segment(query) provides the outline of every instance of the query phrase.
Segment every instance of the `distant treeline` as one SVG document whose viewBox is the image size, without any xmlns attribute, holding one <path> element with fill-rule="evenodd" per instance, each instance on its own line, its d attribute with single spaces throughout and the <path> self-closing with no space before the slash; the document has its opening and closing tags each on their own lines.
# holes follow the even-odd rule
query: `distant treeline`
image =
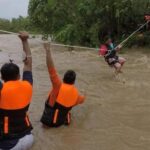
<svg viewBox="0 0 150 150">
<path fill-rule="evenodd" d="M 26 31 L 37 32 L 35 26 L 34 28 L 29 19 L 29 17 L 23 17 L 21 16 L 17 18 L 13 18 L 12 20 L 4 19 L 0 18 L 0 30 L 3 30 L 15 32 L 26 30 Z"/>
</svg>

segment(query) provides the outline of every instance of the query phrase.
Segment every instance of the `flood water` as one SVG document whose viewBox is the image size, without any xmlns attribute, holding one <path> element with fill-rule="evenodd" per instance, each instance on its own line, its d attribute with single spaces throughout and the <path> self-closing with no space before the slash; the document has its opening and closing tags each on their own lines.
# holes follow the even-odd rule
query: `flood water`
<svg viewBox="0 0 150 150">
<path fill-rule="evenodd" d="M 67 69 L 71 69 L 75 70 L 77 74 L 77 80 L 76 85 L 80 90 L 85 89 L 87 92 L 87 98 L 84 104 L 77 107 L 72 110 L 72 124 L 68 127 L 63 126 L 59 128 L 44 129 L 39 121 L 44 108 L 44 104 L 51 86 L 45 62 L 45 53 L 40 42 L 33 39 L 30 42 L 33 58 L 34 91 L 29 113 L 32 123 L 34 127 L 33 132 L 35 140 L 32 150 L 150 150 L 150 55 L 133 50 L 131 50 L 127 53 L 121 55 L 127 59 L 127 63 L 124 67 L 124 73 L 117 80 L 114 76 L 113 69 L 107 66 L 103 59 L 97 56 L 96 52 L 76 50 L 72 52 L 60 47 L 52 47 L 52 53 L 56 68 L 61 78 Z M 0 35 L 0 65 L 12 59 L 22 68 L 21 54 L 22 50 L 21 43 L 17 37 L 12 35 Z"/>
</svg>

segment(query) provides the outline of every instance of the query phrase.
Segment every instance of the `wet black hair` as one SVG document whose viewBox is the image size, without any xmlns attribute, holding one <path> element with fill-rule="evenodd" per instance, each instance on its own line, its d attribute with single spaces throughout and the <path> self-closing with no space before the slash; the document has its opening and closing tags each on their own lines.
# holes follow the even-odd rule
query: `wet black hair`
<svg viewBox="0 0 150 150">
<path fill-rule="evenodd" d="M 75 83 L 76 78 L 76 74 L 75 71 L 71 70 L 68 70 L 64 75 L 63 82 L 67 84 L 71 84 L 71 85 Z"/>
<path fill-rule="evenodd" d="M 1 76 L 2 80 L 6 81 L 5 82 L 9 81 L 13 81 L 17 80 L 20 74 L 20 72 L 19 68 L 16 64 L 12 63 L 5 63 L 1 68 Z"/>
</svg>

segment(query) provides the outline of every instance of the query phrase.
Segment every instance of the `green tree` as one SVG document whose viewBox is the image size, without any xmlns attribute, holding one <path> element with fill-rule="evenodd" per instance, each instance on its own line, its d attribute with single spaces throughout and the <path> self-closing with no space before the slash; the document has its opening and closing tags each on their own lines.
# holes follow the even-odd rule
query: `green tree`
<svg viewBox="0 0 150 150">
<path fill-rule="evenodd" d="M 74 1 L 66 0 L 30 0 L 29 7 L 29 16 L 31 23 L 41 31 L 41 32 L 54 35 L 56 41 L 65 43 L 70 44 L 77 44 L 89 46 L 95 46 L 99 44 L 99 41 L 102 41 L 105 34 L 110 34 L 119 40 L 122 36 L 126 36 L 136 29 L 140 23 L 144 22 L 144 14 L 150 10 L 150 0 L 109 0 L 78 0 Z"/>
</svg>

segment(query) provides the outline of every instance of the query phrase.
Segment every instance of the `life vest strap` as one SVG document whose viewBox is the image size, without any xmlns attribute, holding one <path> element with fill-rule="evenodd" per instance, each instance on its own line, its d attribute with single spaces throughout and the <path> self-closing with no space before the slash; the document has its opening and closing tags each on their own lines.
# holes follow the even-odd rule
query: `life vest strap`
<svg viewBox="0 0 150 150">
<path fill-rule="evenodd" d="M 0 117 L 2 117 L 6 116 L 14 118 L 15 116 L 20 117 L 22 117 L 26 115 L 24 114 L 28 111 L 29 105 L 28 105 L 23 108 L 15 110 L 8 110 L 0 108 Z"/>
<path fill-rule="evenodd" d="M 70 111 L 67 115 L 67 120 L 69 125 L 71 121 L 71 116 Z"/>
</svg>

